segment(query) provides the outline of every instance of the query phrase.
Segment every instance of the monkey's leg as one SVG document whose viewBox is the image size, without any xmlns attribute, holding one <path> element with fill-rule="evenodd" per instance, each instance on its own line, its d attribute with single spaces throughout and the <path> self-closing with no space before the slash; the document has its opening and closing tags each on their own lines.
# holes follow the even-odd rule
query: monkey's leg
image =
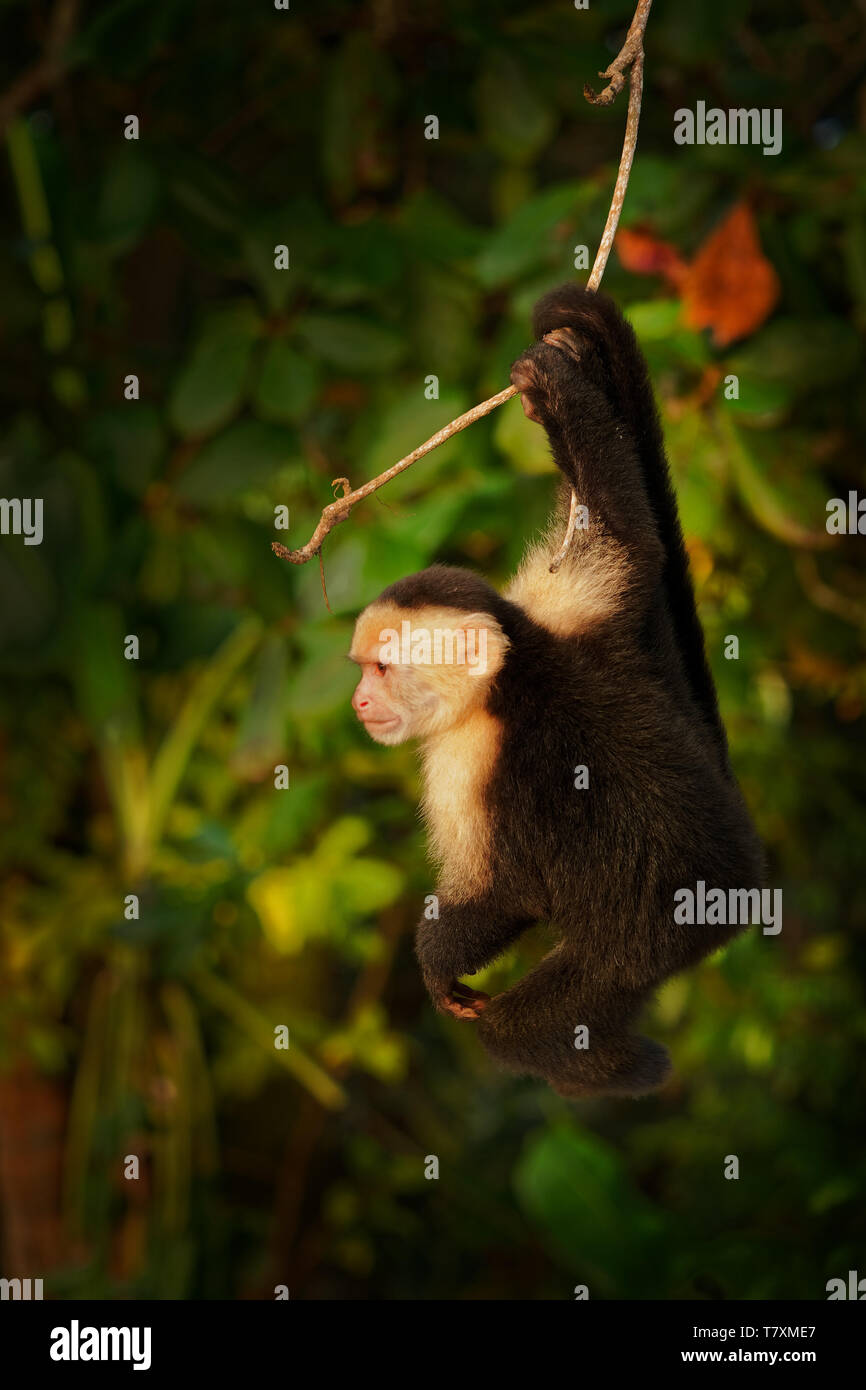
<svg viewBox="0 0 866 1390">
<path fill-rule="evenodd" d="M 489 996 L 459 983 L 459 976 L 475 973 L 500 955 L 530 924 L 530 919 L 504 912 L 493 904 L 480 901 L 453 903 L 440 899 L 438 920 L 421 919 L 416 932 L 416 953 L 431 1000 L 438 1010 L 464 1020 L 475 1020 L 488 1005 Z"/>
<path fill-rule="evenodd" d="M 668 1052 L 659 1044 L 632 1032 L 632 1024 L 647 995 L 642 991 L 624 991 L 610 981 L 594 982 L 591 969 L 558 946 L 522 981 L 490 1002 L 479 1022 L 480 1038 L 493 1057 L 511 1070 L 541 1076 L 563 1096 L 577 1098 L 608 1094 L 636 1096 L 655 1090 L 665 1082 L 671 1070 Z"/>
</svg>

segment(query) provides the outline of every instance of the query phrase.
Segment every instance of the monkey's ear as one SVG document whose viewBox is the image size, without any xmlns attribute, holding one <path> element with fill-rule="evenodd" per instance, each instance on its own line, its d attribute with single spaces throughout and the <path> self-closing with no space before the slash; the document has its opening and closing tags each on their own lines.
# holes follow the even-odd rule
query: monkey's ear
<svg viewBox="0 0 866 1390">
<path fill-rule="evenodd" d="M 461 618 L 455 630 L 466 632 L 466 648 L 470 651 L 470 642 L 474 642 L 474 650 L 485 656 L 484 672 L 491 678 L 496 675 L 503 665 L 510 643 L 499 622 L 492 614 L 485 612 L 476 612 Z"/>
</svg>

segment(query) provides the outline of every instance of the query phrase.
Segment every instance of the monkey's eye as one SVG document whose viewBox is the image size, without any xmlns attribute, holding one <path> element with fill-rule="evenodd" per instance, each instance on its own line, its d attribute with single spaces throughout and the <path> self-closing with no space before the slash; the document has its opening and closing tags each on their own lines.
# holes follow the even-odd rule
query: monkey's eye
<svg viewBox="0 0 866 1390">
<path fill-rule="evenodd" d="M 377 670 L 380 675 L 384 675 L 388 669 L 386 664 L 382 662 L 377 662 Z"/>
</svg>

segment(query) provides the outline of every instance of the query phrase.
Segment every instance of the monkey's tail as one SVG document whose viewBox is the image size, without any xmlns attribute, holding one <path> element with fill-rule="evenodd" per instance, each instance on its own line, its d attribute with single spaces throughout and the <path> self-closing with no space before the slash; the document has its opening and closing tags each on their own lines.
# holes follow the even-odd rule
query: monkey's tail
<svg viewBox="0 0 866 1390">
<path fill-rule="evenodd" d="M 537 339 L 559 327 L 570 327 L 600 348 L 610 369 L 612 394 L 632 433 L 643 465 L 647 492 L 666 557 L 662 578 L 688 685 L 717 742 L 725 769 L 729 771 L 727 738 L 719 712 L 717 694 L 707 658 L 676 501 L 665 452 L 661 426 L 644 359 L 634 332 L 609 296 L 568 283 L 542 297 L 534 307 L 533 326 Z"/>
</svg>

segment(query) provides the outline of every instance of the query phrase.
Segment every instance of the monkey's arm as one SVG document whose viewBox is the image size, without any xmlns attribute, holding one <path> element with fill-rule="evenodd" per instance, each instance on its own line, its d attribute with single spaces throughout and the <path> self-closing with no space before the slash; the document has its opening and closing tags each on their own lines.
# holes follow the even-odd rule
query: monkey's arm
<svg viewBox="0 0 866 1390">
<path fill-rule="evenodd" d="M 670 616 L 683 674 L 716 744 L 724 767 L 728 771 L 727 744 L 705 646 L 660 425 L 646 364 L 633 330 L 612 300 L 568 283 L 541 298 L 534 311 L 534 331 L 541 340 L 515 363 L 512 378 L 521 392 L 526 413 L 542 422 L 549 435 L 557 464 L 589 514 L 589 531 L 577 530 L 560 573 L 571 580 L 575 601 L 574 632 L 614 614 L 629 626 L 660 593 Z M 560 520 L 553 545 L 558 549 L 563 526 Z M 553 592 L 554 610 L 563 596 Z M 550 581 L 542 575 L 541 593 Z"/>
<path fill-rule="evenodd" d="M 465 903 L 451 903 L 443 899 L 439 905 L 439 917 L 435 920 L 421 919 L 416 932 L 416 953 L 431 1000 L 439 1011 L 464 1019 L 477 1019 L 489 997 L 458 983 L 460 975 L 475 973 L 500 955 L 532 922 L 525 916 L 510 916 L 494 909 L 492 905 L 478 900 Z"/>
<path fill-rule="evenodd" d="M 651 495 L 662 482 L 667 483 L 667 470 L 644 365 L 633 334 L 610 301 L 579 291 L 548 304 L 543 300 L 536 315 L 536 326 L 546 335 L 515 362 L 511 379 L 520 392 L 526 415 L 542 424 L 548 435 L 556 464 L 589 514 L 589 530 L 577 534 L 573 560 L 585 559 L 588 550 L 615 545 L 628 563 L 630 600 L 653 591 L 662 572 L 666 553 Z"/>
</svg>

